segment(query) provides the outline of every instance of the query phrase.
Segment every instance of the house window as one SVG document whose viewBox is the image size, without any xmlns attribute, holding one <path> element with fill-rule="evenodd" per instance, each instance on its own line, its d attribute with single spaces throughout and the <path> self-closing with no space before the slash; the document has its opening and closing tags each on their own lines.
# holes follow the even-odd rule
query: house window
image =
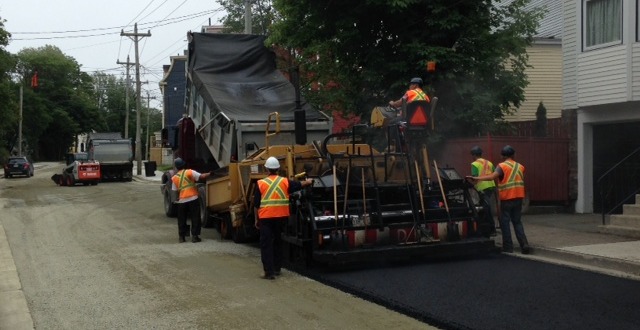
<svg viewBox="0 0 640 330">
<path fill-rule="evenodd" d="M 622 38 L 622 0 L 583 0 L 583 45 L 585 50 L 594 49 L 619 44 L 621 44 Z"/>
</svg>

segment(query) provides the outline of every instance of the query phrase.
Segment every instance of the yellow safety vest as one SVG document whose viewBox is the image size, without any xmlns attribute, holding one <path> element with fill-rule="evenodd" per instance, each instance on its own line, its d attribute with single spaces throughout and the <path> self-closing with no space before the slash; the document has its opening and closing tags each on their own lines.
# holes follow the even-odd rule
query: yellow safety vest
<svg viewBox="0 0 640 330">
<path fill-rule="evenodd" d="M 482 176 L 493 173 L 494 168 L 493 164 L 488 160 L 481 158 L 479 158 L 473 162 L 472 161 L 472 165 L 476 170 L 472 175 Z M 476 190 L 481 191 L 486 190 L 484 189 L 495 187 L 495 181 L 478 181 L 475 186 Z"/>
</svg>

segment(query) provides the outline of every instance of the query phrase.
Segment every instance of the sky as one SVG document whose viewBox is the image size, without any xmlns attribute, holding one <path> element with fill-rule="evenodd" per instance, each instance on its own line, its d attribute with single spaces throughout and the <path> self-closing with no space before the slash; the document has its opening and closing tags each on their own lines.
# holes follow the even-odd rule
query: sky
<svg viewBox="0 0 640 330">
<path fill-rule="evenodd" d="M 140 38 L 138 43 L 143 97 L 148 94 L 153 98 L 150 102 L 152 107 L 161 108 L 161 93 L 158 85 L 163 75 L 162 66 L 170 64 L 170 56 L 182 55 L 187 46 L 186 35 L 188 31 L 199 32 L 202 26 L 212 24 L 216 26 L 225 14 L 216 0 L 111 0 L 105 1 L 85 0 L 3 0 L 0 3 L 0 17 L 4 21 L 4 29 L 13 35 L 6 50 L 14 54 L 27 47 L 37 48 L 47 45 L 57 46 L 65 55 L 72 57 L 80 64 L 83 71 L 90 73 L 99 71 L 125 78 L 126 66 L 117 62 L 127 62 L 127 55 L 130 62 L 135 62 L 135 46 L 131 37 L 121 36 L 121 32 L 134 33 L 134 24 L 138 23 L 138 33 L 150 33 L 152 36 Z M 130 66 L 130 76 L 135 80 L 135 66 Z"/>
</svg>

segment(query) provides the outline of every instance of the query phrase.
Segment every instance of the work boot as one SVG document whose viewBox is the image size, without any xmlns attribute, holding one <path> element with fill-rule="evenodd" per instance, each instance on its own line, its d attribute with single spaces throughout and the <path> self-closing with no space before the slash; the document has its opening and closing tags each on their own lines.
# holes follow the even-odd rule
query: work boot
<svg viewBox="0 0 640 330">
<path fill-rule="evenodd" d="M 180 236 L 179 239 L 179 243 L 184 243 L 186 241 L 184 236 Z"/>
<path fill-rule="evenodd" d="M 194 243 L 201 242 L 201 238 L 200 240 L 199 236 L 195 235 L 192 238 L 192 242 Z"/>
<path fill-rule="evenodd" d="M 262 279 L 275 280 L 275 276 L 272 274 L 268 273 L 264 273 L 261 277 Z"/>
<path fill-rule="evenodd" d="M 531 250 L 529 245 L 524 245 L 526 246 L 522 246 L 521 249 L 522 254 L 530 254 Z"/>
</svg>

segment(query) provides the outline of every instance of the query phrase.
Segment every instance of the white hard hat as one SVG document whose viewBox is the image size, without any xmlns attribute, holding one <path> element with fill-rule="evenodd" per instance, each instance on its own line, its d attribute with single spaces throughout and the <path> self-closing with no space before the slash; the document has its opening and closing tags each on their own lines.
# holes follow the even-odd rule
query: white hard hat
<svg viewBox="0 0 640 330">
<path fill-rule="evenodd" d="M 278 169 L 280 168 L 280 164 L 278 160 L 274 157 L 269 157 L 266 161 L 264 166 L 268 169 L 274 169 L 272 170 Z"/>
</svg>

